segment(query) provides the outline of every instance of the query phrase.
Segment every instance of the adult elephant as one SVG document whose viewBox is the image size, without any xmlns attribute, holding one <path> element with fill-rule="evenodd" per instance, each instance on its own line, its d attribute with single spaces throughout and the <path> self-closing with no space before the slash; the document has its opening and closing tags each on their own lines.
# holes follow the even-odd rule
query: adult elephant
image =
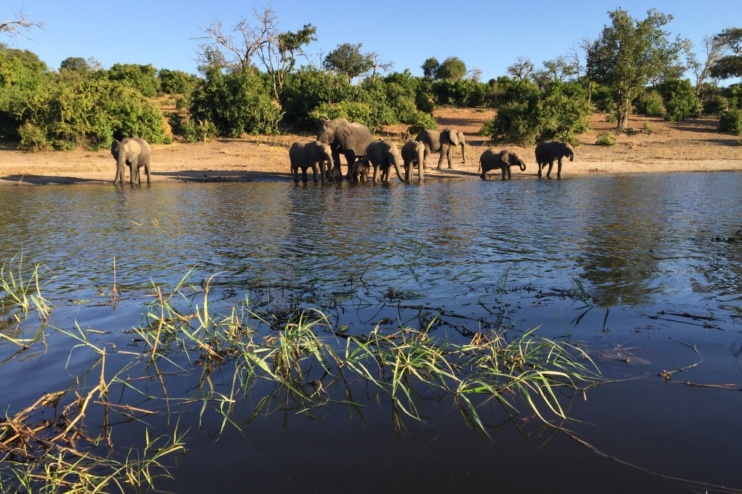
<svg viewBox="0 0 742 494">
<path fill-rule="evenodd" d="M 324 183 L 327 170 L 326 163 L 329 163 L 329 169 L 333 168 L 333 163 L 332 151 L 329 145 L 316 141 L 310 141 L 308 142 L 294 142 L 289 149 L 289 155 L 294 182 L 299 183 L 299 177 L 298 171 L 301 167 L 303 182 L 308 182 L 307 169 L 311 167 L 313 174 L 313 181 L 317 183 L 318 175 L 318 164 L 319 166 L 319 177 Z"/>
<path fill-rule="evenodd" d="M 129 166 L 130 184 L 140 183 L 140 179 L 139 168 L 144 166 L 147 177 L 147 183 L 150 184 L 150 163 L 151 149 L 149 144 L 144 140 L 138 137 L 125 138 L 120 141 L 114 139 L 111 149 L 111 153 L 116 162 L 117 169 L 114 184 L 119 183 L 123 185 L 125 176 L 125 166 Z"/>
<path fill-rule="evenodd" d="M 466 163 L 466 144 L 463 132 L 453 129 L 445 129 L 442 131 L 431 130 L 425 129 L 416 136 L 415 140 L 422 142 L 425 146 L 425 153 L 424 160 L 427 162 L 428 155 L 432 153 L 440 153 L 437 169 L 441 169 L 442 162 L 445 154 L 448 162 L 448 168 L 452 169 L 452 146 L 461 146 L 462 152 L 462 163 Z M 428 168 L 425 162 L 423 167 Z"/>
<path fill-rule="evenodd" d="M 347 177 L 351 179 L 351 168 L 357 157 L 362 156 L 368 146 L 373 141 L 373 137 L 369 129 L 364 125 L 359 123 L 351 122 L 344 118 L 338 118 L 331 120 L 326 120 L 321 123 L 317 131 L 317 140 L 323 143 L 330 145 L 334 162 L 333 176 L 342 177 L 340 158 L 340 154 L 344 155 L 348 164 L 348 172 Z"/>
<path fill-rule="evenodd" d="M 568 143 L 556 141 L 545 141 L 537 143 L 535 150 L 535 155 L 538 168 L 538 177 L 542 178 L 542 167 L 548 164 L 547 178 L 550 178 L 554 160 L 558 160 L 557 178 L 561 178 L 562 160 L 563 157 L 568 157 L 572 162 L 574 158 L 574 151 L 571 145 Z"/>
<path fill-rule="evenodd" d="M 380 181 L 388 184 L 390 169 L 393 166 L 400 181 L 404 181 L 399 169 L 399 165 L 402 161 L 401 156 L 395 143 L 382 140 L 377 140 L 369 144 L 365 151 L 364 157 L 374 168 L 372 181 L 376 182 L 379 177 L 379 171 L 381 172 Z"/>
<path fill-rule="evenodd" d="M 416 163 L 418 166 L 418 171 L 419 181 L 423 183 L 424 175 L 424 160 L 425 146 L 423 142 L 410 140 L 406 142 L 403 146 L 401 150 L 402 157 L 405 170 L 405 182 L 409 183 L 411 178 L 412 169 Z"/>
<path fill-rule="evenodd" d="M 489 171 L 496 170 L 501 170 L 503 181 L 507 179 L 512 179 L 511 170 L 511 166 L 518 166 L 522 172 L 526 170 L 526 163 L 518 154 L 504 150 L 498 152 L 491 149 L 487 149 L 481 154 L 480 159 L 481 179 L 486 181 L 486 175 Z"/>
</svg>

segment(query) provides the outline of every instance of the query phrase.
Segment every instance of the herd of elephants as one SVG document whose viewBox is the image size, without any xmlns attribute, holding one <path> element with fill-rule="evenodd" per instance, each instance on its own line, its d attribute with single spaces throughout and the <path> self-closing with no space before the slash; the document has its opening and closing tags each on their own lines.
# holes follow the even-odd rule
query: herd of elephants
<svg viewBox="0 0 742 494">
<path fill-rule="evenodd" d="M 423 181 L 427 157 L 433 153 L 440 153 L 437 169 L 441 169 L 445 155 L 448 163 L 448 168 L 452 168 L 452 146 L 462 146 L 462 163 L 465 163 L 466 144 L 463 132 L 454 129 L 434 130 L 423 130 L 412 140 L 408 140 L 399 151 L 397 144 L 382 139 L 376 140 L 365 125 L 342 118 L 323 121 L 318 128 L 316 141 L 294 142 L 288 150 L 294 182 L 300 182 L 299 170 L 303 171 L 301 181 L 308 182 L 307 172 L 311 167 L 314 181 L 340 181 L 346 178 L 352 181 L 366 181 L 373 167 L 372 181 L 388 182 L 392 165 L 399 179 L 404 182 L 410 183 L 413 168 L 417 166 L 419 181 Z M 148 143 L 137 136 L 113 142 L 111 152 L 118 165 L 114 184 L 124 182 L 125 165 L 130 167 L 130 183 L 140 183 L 140 168 L 144 168 L 149 185 L 151 149 Z M 480 156 L 478 173 L 484 181 L 489 171 L 501 170 L 502 180 L 511 179 L 511 166 L 517 166 L 524 172 L 527 164 L 517 153 L 506 150 L 497 151 L 488 148 Z M 542 178 L 542 168 L 549 164 L 546 176 L 550 178 L 554 161 L 558 161 L 557 178 L 561 178 L 562 158 L 574 159 L 574 151 L 570 144 L 557 141 L 546 141 L 536 144 L 535 153 L 538 170 L 538 178 Z M 341 170 L 340 159 L 341 153 L 348 162 L 348 171 L 344 178 Z M 400 171 L 400 164 L 404 169 L 404 178 Z"/>
</svg>

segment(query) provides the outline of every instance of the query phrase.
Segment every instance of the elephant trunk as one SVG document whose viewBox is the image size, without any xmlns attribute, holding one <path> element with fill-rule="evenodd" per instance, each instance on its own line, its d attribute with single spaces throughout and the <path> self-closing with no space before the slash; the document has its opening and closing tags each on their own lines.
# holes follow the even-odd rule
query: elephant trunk
<svg viewBox="0 0 742 494">
<path fill-rule="evenodd" d="M 401 174 L 400 171 L 398 164 L 398 160 L 396 158 L 393 160 L 393 164 L 397 175 L 400 181 L 405 182 L 405 180 Z"/>
<path fill-rule="evenodd" d="M 466 145 L 463 141 L 461 144 L 462 154 L 462 164 L 465 164 L 466 162 Z"/>
<path fill-rule="evenodd" d="M 519 167 L 522 172 L 526 170 L 526 164 L 523 162 L 522 161 L 519 165 Z"/>
</svg>

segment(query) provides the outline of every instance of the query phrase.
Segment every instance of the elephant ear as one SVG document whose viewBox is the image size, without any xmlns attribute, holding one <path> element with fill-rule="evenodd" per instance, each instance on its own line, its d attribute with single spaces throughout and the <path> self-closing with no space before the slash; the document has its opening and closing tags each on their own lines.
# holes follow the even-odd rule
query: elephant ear
<svg viewBox="0 0 742 494">
<path fill-rule="evenodd" d="M 448 136 L 448 140 L 455 146 L 459 145 L 459 138 L 458 133 L 456 130 L 446 129 L 442 132 L 444 133 Z"/>
</svg>

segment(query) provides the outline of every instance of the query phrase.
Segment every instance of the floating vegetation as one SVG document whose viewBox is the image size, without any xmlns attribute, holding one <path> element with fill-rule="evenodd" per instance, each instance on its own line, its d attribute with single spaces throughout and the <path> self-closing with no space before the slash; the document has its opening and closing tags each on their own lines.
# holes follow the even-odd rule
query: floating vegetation
<svg viewBox="0 0 742 494">
<path fill-rule="evenodd" d="M 118 491 L 155 489 L 158 478 L 171 476 L 176 456 L 185 452 L 187 436 L 177 427 L 182 417 L 197 417 L 200 425 L 218 418 L 220 435 L 227 427 L 242 431 L 255 417 L 279 411 L 313 415 L 340 405 L 352 412 L 385 403 L 393 411 L 392 423 L 402 432 L 407 421 L 426 422 L 426 404 L 450 400 L 470 427 L 488 436 L 493 432 L 484 416 L 492 413 L 492 403 L 512 417 L 535 416 L 545 425 L 560 427 L 568 417 L 563 402 L 604 380 L 589 355 L 575 344 L 539 337 L 536 329 L 525 331 L 470 320 L 472 328 L 458 320 L 457 339 L 440 333 L 442 310 L 416 307 L 420 318 L 416 329 L 384 317 L 363 333 L 337 323 L 323 311 L 281 291 L 276 304 L 252 304 L 248 297 L 225 304 L 237 295 L 233 286 L 225 287 L 216 310 L 212 298 L 217 291 L 213 278 L 192 284 L 189 272 L 170 292 L 153 284 L 152 301 L 146 304 L 141 326 L 125 331 L 134 346 L 124 349 L 101 337 L 107 331 L 75 326 L 70 329 L 48 327 L 55 335 L 55 343 L 68 347 L 67 369 L 89 360 L 85 373 L 75 372 L 69 388 L 46 394 L 18 412 L 9 408 L 0 424 L 0 492 L 68 492 Z M 19 280 L 19 266 L 13 273 L 3 268 L 3 286 L 22 314 L 32 306 L 47 320 L 50 309 L 38 292 L 38 269 L 34 270 L 31 284 Z M 139 446 L 120 447 L 115 430 L 125 424 L 143 430 Z M 172 432 L 152 437 L 150 419 L 160 416 L 172 426 Z M 380 291 L 383 301 L 401 303 L 408 297 L 392 288 Z"/>
</svg>

